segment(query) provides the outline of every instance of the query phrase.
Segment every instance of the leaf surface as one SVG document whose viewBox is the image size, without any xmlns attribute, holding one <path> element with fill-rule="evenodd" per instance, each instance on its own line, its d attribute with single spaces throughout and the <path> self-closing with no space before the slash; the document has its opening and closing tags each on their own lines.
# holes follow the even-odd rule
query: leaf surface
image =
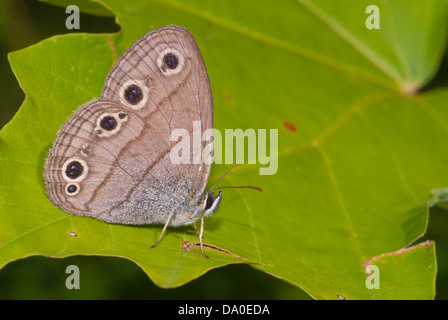
<svg viewBox="0 0 448 320">
<path fill-rule="evenodd" d="M 444 88 L 418 93 L 436 72 L 445 46 L 448 7 L 444 1 L 380 1 L 381 25 L 379 31 L 365 28 L 367 1 L 344 0 L 342 5 L 333 1 L 231 1 L 181 0 L 134 2 L 103 0 L 105 7 L 116 15 L 122 32 L 108 35 L 76 34 L 54 37 L 9 55 L 11 65 L 27 97 L 17 115 L 0 133 L 0 239 L 0 266 L 16 259 L 36 254 L 57 257 L 80 254 L 121 256 L 136 261 L 156 284 L 166 287 L 179 286 L 214 268 L 231 263 L 246 263 L 300 287 L 317 299 L 432 299 L 435 293 L 436 257 L 432 241 L 408 247 L 425 232 L 428 218 L 427 200 L 432 189 L 446 186 L 448 154 L 447 92 Z M 58 209 L 46 198 L 42 175 L 45 158 L 59 128 L 78 106 L 99 95 L 106 76 L 120 54 L 149 29 L 168 24 L 184 25 L 195 36 L 207 66 L 214 95 L 215 127 L 224 133 L 225 129 L 254 129 L 260 138 L 260 129 L 267 129 L 268 146 L 275 139 L 269 129 L 278 129 L 278 149 L 269 146 L 268 156 L 278 156 L 278 169 L 274 175 L 260 175 L 259 169 L 273 164 L 260 157 L 257 165 L 242 164 L 224 178 L 220 185 L 253 185 L 263 188 L 263 193 L 246 190 L 225 190 L 221 207 L 215 216 L 206 220 L 204 241 L 249 260 L 244 260 L 222 252 L 208 250 L 210 260 L 182 251 L 183 241 L 198 241 L 192 227 L 170 229 L 157 249 L 150 249 L 161 231 L 161 226 L 134 227 L 108 224 L 88 218 L 74 217 Z M 365 267 L 370 264 L 378 265 L 381 276 L 381 289 L 367 289 Z M 214 164 L 209 183 L 210 187 L 230 166 Z M 408 270 L 413 276 L 397 277 L 402 270 Z"/>
</svg>

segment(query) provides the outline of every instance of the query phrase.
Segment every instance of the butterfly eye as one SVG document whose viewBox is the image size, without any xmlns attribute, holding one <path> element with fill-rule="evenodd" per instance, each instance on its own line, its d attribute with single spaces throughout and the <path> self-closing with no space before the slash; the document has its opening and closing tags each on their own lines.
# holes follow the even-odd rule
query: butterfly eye
<svg viewBox="0 0 448 320">
<path fill-rule="evenodd" d="M 210 196 L 207 196 L 206 203 L 204 210 L 207 210 L 211 208 L 213 204 L 214 200 L 212 197 L 213 196 L 208 195 Z"/>
<path fill-rule="evenodd" d="M 204 216 L 208 216 L 214 213 L 218 208 L 221 202 L 222 197 L 221 194 L 221 190 L 216 197 L 213 197 L 211 193 L 208 193 L 207 196 L 206 202 L 203 210 L 203 214 Z"/>
</svg>

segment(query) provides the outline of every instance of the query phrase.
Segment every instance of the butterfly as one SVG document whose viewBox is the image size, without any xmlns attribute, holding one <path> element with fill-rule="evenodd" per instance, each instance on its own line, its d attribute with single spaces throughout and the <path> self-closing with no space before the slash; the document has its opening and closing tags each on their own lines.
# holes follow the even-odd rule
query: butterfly
<svg viewBox="0 0 448 320">
<path fill-rule="evenodd" d="M 171 153 L 179 141 L 173 141 L 171 133 L 178 128 L 192 134 L 194 122 L 200 123 L 202 132 L 213 128 L 213 108 L 212 93 L 206 68 L 196 41 L 188 30 L 183 27 L 169 25 L 149 32 L 137 41 L 122 55 L 108 74 L 100 97 L 84 104 L 65 122 L 59 131 L 46 161 L 44 176 L 47 196 L 56 206 L 73 215 L 92 217 L 109 223 L 139 225 L 146 224 L 164 224 L 162 232 L 153 247 L 159 243 L 168 226 L 180 226 L 194 224 L 196 230 L 196 222 L 201 219 L 200 239 L 202 254 L 206 257 L 203 245 L 203 234 L 204 218 L 214 213 L 222 200 L 221 190 L 215 197 L 215 190 L 205 191 L 211 168 L 211 163 L 187 163 L 175 164 L 171 159 Z M 207 141 L 201 141 L 203 148 Z"/>
</svg>

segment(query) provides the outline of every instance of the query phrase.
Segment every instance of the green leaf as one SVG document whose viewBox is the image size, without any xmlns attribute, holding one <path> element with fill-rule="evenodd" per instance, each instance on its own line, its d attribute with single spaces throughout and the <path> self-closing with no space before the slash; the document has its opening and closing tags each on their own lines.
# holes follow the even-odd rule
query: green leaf
<svg viewBox="0 0 448 320">
<path fill-rule="evenodd" d="M 346 0 L 342 1 L 235 1 L 181 0 L 134 2 L 103 0 L 104 5 L 116 15 L 123 31 L 109 35 L 74 34 L 55 37 L 9 55 L 11 65 L 27 97 L 17 115 L 0 133 L 0 267 L 13 260 L 33 255 L 60 257 L 79 254 L 120 256 L 134 261 L 161 287 L 179 286 L 214 268 L 231 263 L 246 263 L 299 287 L 317 299 L 433 299 L 435 292 L 436 261 L 433 241 L 407 247 L 425 233 L 428 219 L 427 199 L 431 189 L 447 186 L 448 138 L 448 94 L 445 88 L 418 93 L 436 72 L 445 46 L 448 6 L 445 1 L 379 1 L 381 25 L 379 30 L 365 28 L 366 8 L 372 1 Z M 167 24 L 178 24 L 187 27 L 195 36 L 207 66 L 214 94 L 215 127 L 222 132 L 228 128 L 278 129 L 278 154 L 273 147 L 270 153 L 278 155 L 278 171 L 273 175 L 260 175 L 258 170 L 268 164 L 240 165 L 223 179 L 222 185 L 253 185 L 263 188 L 263 193 L 247 190 L 225 190 L 221 207 L 215 216 L 205 221 L 205 242 L 224 249 L 248 260 L 241 259 L 223 252 L 208 250 L 210 260 L 182 251 L 183 241 L 198 241 L 192 227 L 170 229 L 157 249 L 149 249 L 161 232 L 161 226 L 134 227 L 108 224 L 92 219 L 72 216 L 58 209 L 46 198 L 42 175 L 45 158 L 59 128 L 78 106 L 99 95 L 105 78 L 117 57 L 148 29 Z M 380 289 L 367 289 L 365 266 L 376 264 L 380 271 Z M 213 165 L 210 186 L 227 170 L 228 166 Z"/>
</svg>

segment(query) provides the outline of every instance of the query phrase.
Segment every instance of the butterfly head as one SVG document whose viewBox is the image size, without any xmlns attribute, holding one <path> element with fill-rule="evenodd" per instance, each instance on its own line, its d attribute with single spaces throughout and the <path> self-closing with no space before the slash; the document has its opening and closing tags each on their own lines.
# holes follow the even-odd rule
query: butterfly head
<svg viewBox="0 0 448 320">
<path fill-rule="evenodd" d="M 218 195 L 214 197 L 213 195 L 213 191 L 211 191 L 206 193 L 205 199 L 203 201 L 204 208 L 203 211 L 203 216 L 207 217 L 208 216 L 212 215 L 218 208 L 221 202 L 222 198 L 221 191 L 219 191 Z"/>
</svg>

